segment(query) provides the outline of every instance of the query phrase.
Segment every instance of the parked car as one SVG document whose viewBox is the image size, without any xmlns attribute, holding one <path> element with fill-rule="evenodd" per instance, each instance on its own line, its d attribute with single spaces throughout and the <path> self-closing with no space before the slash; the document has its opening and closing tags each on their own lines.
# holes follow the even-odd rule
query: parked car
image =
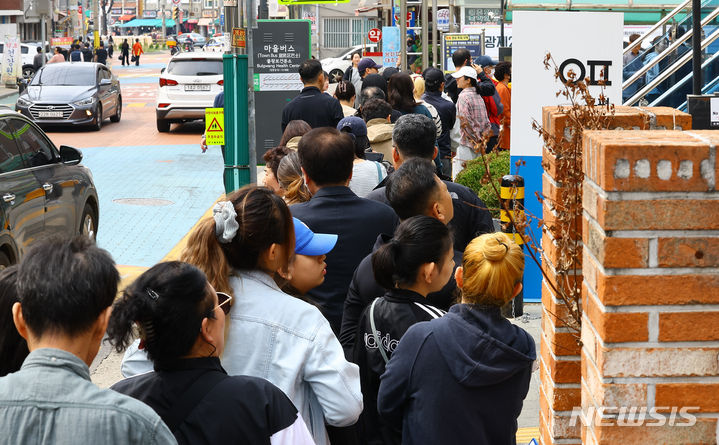
<svg viewBox="0 0 719 445">
<path fill-rule="evenodd" d="M 352 55 L 357 51 L 370 52 L 377 52 L 377 45 L 368 45 L 366 46 L 358 45 L 347 49 L 340 56 L 332 58 L 325 58 L 321 60 L 321 63 L 324 71 L 330 75 L 330 82 L 335 83 L 341 80 L 344 73 L 351 64 Z M 381 64 L 381 57 L 372 57 L 379 64 Z"/>
<path fill-rule="evenodd" d="M 91 62 L 63 62 L 44 66 L 38 71 L 18 98 L 15 109 L 40 125 L 89 125 L 95 130 L 101 130 L 104 119 L 109 118 L 113 122 L 120 122 L 122 110 L 122 95 L 119 81 L 105 65 Z"/>
<path fill-rule="evenodd" d="M 206 43 L 206 38 L 202 35 L 194 32 L 190 32 L 188 33 L 184 33 L 179 36 L 180 40 L 180 41 L 184 41 L 188 36 L 193 42 L 195 47 L 196 46 L 203 47 Z"/>
<path fill-rule="evenodd" d="M 0 269 L 19 261 L 36 240 L 49 235 L 69 235 L 80 233 L 96 239 L 99 212 L 98 197 L 90 169 L 80 164 L 82 157 L 80 150 L 67 146 L 62 146 L 58 149 L 39 127 L 26 117 L 9 109 L 0 109 L 0 233 Z"/>
<path fill-rule="evenodd" d="M 224 40 L 222 36 L 218 37 L 213 37 L 207 42 L 203 48 L 204 51 L 209 52 L 224 52 Z"/>
<path fill-rule="evenodd" d="M 161 132 L 168 132 L 172 123 L 178 123 L 201 119 L 205 117 L 205 108 L 212 107 L 216 95 L 223 91 L 223 72 L 222 53 L 204 52 L 182 52 L 172 57 L 167 66 L 161 70 L 156 108 L 157 130 Z"/>
</svg>

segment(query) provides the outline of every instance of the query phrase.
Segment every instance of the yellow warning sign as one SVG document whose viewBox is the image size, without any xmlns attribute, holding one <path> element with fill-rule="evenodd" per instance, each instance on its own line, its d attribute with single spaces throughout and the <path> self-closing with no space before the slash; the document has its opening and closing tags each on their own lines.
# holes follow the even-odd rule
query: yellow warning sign
<svg viewBox="0 0 719 445">
<path fill-rule="evenodd" d="M 224 108 L 206 108 L 205 117 L 205 123 L 206 127 L 205 129 L 206 145 L 225 145 L 224 120 Z"/>
</svg>

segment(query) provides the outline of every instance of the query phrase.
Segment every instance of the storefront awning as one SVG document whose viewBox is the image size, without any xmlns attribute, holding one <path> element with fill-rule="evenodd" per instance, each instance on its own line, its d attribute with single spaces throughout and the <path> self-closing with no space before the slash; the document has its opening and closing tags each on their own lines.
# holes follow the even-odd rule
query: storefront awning
<svg viewBox="0 0 719 445">
<path fill-rule="evenodd" d="M 135 19 L 125 23 L 117 26 L 122 28 L 139 27 L 162 27 L 162 19 Z M 175 26 L 175 21 L 172 19 L 165 19 L 165 23 L 166 27 L 171 27 Z"/>
<path fill-rule="evenodd" d="M 136 16 L 134 15 L 121 15 L 117 20 L 124 22 L 131 20 Z"/>
<path fill-rule="evenodd" d="M 213 21 L 209 18 L 203 18 L 198 20 L 198 26 L 210 26 L 212 22 Z"/>
</svg>

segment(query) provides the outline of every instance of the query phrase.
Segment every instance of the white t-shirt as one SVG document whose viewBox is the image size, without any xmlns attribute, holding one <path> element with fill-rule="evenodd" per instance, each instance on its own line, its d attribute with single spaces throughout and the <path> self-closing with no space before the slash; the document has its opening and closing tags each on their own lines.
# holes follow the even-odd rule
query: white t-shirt
<svg viewBox="0 0 719 445">
<path fill-rule="evenodd" d="M 364 160 L 353 164 L 353 172 L 349 187 L 357 196 L 364 197 L 370 193 L 387 175 L 386 168 L 380 163 L 373 161 Z"/>
</svg>

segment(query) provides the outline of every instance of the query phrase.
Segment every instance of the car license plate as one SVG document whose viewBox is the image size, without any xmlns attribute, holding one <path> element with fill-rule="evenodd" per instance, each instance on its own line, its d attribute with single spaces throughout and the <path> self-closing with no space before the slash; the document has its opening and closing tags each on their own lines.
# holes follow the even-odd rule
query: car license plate
<svg viewBox="0 0 719 445">
<path fill-rule="evenodd" d="M 39 117 L 42 118 L 48 118 L 63 117 L 63 112 L 61 111 L 43 111 L 39 112 Z"/>
<path fill-rule="evenodd" d="M 210 91 L 210 85 L 208 84 L 200 84 L 196 85 L 185 85 L 184 89 L 186 90 L 184 91 Z"/>
</svg>

